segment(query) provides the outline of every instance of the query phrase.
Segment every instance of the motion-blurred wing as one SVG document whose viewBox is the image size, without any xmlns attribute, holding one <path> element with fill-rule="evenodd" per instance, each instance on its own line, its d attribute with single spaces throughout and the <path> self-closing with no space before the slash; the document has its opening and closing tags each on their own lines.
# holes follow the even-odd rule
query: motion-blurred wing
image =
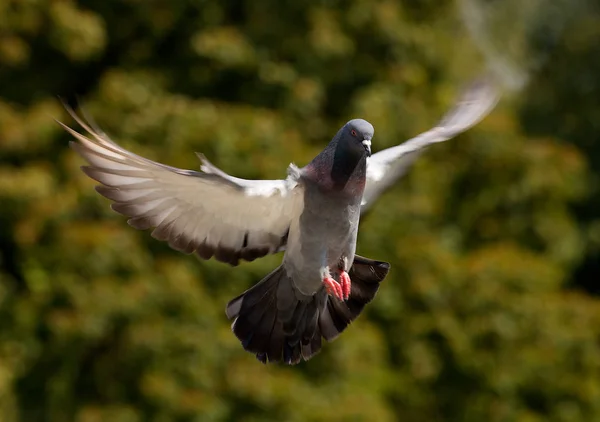
<svg viewBox="0 0 600 422">
<path fill-rule="evenodd" d="M 445 141 L 454 137 L 470 128 L 480 121 L 494 108 L 498 101 L 498 94 L 492 83 L 484 79 L 471 84 L 451 111 L 447 113 L 436 127 L 411 139 L 400 145 L 384 150 L 372 155 L 367 162 L 366 186 L 364 192 L 361 212 L 367 210 L 380 195 L 406 173 L 415 160 L 429 145 Z"/>
<path fill-rule="evenodd" d="M 69 143 L 90 165 L 81 168 L 89 177 L 101 183 L 95 189 L 102 195 L 114 201 L 112 209 L 129 217 L 128 223 L 138 229 L 154 228 L 151 236 L 168 242 L 171 247 L 185 253 L 196 252 L 202 259 L 208 259 L 214 255 L 216 259 L 234 265 L 241 259 L 250 261 L 262 256 L 276 252 L 286 243 L 288 230 L 295 207 L 302 207 L 300 189 L 292 175 L 285 180 L 244 180 L 227 175 L 200 156 L 203 161 L 202 172 L 178 169 L 149 160 L 125 150 L 112 141 L 93 124 L 88 124 L 69 109 L 72 116 L 91 136 L 85 136 L 61 123 L 63 127 L 79 141 Z"/>
</svg>

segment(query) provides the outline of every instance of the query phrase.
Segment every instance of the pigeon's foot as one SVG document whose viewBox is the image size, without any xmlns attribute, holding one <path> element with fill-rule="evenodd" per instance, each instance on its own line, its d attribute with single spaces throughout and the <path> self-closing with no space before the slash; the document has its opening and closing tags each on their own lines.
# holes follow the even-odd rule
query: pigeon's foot
<svg viewBox="0 0 600 422">
<path fill-rule="evenodd" d="M 349 297 L 351 290 L 351 281 L 350 277 L 346 271 L 340 271 L 340 283 L 341 289 L 343 296 L 343 300 L 347 300 Z"/>
<path fill-rule="evenodd" d="M 328 294 L 334 296 L 343 301 L 344 300 L 344 296 L 342 286 L 335 280 L 331 277 L 324 277 L 323 279 L 323 283 L 325 287 Z"/>
</svg>

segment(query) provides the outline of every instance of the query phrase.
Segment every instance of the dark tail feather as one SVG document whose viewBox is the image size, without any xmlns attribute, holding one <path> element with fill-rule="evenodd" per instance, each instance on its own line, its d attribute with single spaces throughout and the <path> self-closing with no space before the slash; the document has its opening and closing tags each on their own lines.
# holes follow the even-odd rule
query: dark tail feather
<svg viewBox="0 0 600 422">
<path fill-rule="evenodd" d="M 391 266 L 387 263 L 356 256 L 353 265 L 349 272 L 352 282 L 350 298 L 345 302 L 328 296 L 323 288 L 312 296 L 303 296 L 294 290 L 293 283 L 281 265 L 257 284 L 229 302 L 226 309 L 228 319 L 234 319 L 232 330 L 241 342 L 245 350 L 254 353 L 262 363 L 283 361 L 288 364 L 297 364 L 301 359 L 308 360 L 322 349 L 322 337 L 329 341 L 338 336 L 361 312 L 366 304 L 373 300 L 380 283 L 386 276 Z"/>
<path fill-rule="evenodd" d="M 390 268 L 390 263 L 373 260 L 356 255 L 352 266 L 349 272 L 351 280 L 351 293 L 349 299 L 344 302 L 330 296 L 327 301 L 327 306 L 320 315 L 319 322 L 319 327 L 322 335 L 327 341 L 331 341 L 339 335 L 352 321 L 356 319 L 363 309 L 375 296 L 379 288 L 380 282 L 384 280 L 388 273 Z"/>
<path fill-rule="evenodd" d="M 263 363 L 283 361 L 288 364 L 297 364 L 303 357 L 306 361 L 321 349 L 320 333 L 318 336 L 318 321 L 319 309 L 323 309 L 326 295 L 322 292 L 302 300 L 298 299 L 299 294 L 294 291 L 292 280 L 286 274 L 284 268 L 280 266 L 254 286 L 228 303 L 226 312 L 229 319 L 235 319 L 232 325 L 232 330 L 241 342 L 245 350 L 256 354 L 257 358 Z M 314 338 L 318 337 L 318 342 Z"/>
</svg>

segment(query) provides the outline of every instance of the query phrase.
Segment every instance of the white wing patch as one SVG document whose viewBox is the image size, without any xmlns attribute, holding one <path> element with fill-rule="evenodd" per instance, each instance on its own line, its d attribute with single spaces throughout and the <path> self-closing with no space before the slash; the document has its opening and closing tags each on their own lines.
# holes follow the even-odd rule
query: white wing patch
<svg viewBox="0 0 600 422">
<path fill-rule="evenodd" d="M 363 196 L 361 212 L 367 210 L 382 193 L 404 175 L 419 155 L 430 145 L 448 140 L 467 130 L 472 127 L 488 115 L 498 102 L 499 96 L 494 86 L 488 80 L 480 80 L 470 85 L 455 106 L 447 113 L 436 127 L 413 138 L 400 145 L 386 149 L 375 154 L 367 159 L 366 187 Z"/>
</svg>

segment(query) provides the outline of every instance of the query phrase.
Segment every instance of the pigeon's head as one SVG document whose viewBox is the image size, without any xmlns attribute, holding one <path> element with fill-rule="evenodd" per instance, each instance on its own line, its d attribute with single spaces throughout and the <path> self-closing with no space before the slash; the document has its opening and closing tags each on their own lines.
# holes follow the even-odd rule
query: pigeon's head
<svg viewBox="0 0 600 422">
<path fill-rule="evenodd" d="M 374 132 L 373 126 L 365 120 L 361 119 L 353 119 L 346 123 L 341 132 L 341 140 L 348 146 L 361 154 L 366 152 L 367 156 L 371 156 L 371 142 Z"/>
</svg>

